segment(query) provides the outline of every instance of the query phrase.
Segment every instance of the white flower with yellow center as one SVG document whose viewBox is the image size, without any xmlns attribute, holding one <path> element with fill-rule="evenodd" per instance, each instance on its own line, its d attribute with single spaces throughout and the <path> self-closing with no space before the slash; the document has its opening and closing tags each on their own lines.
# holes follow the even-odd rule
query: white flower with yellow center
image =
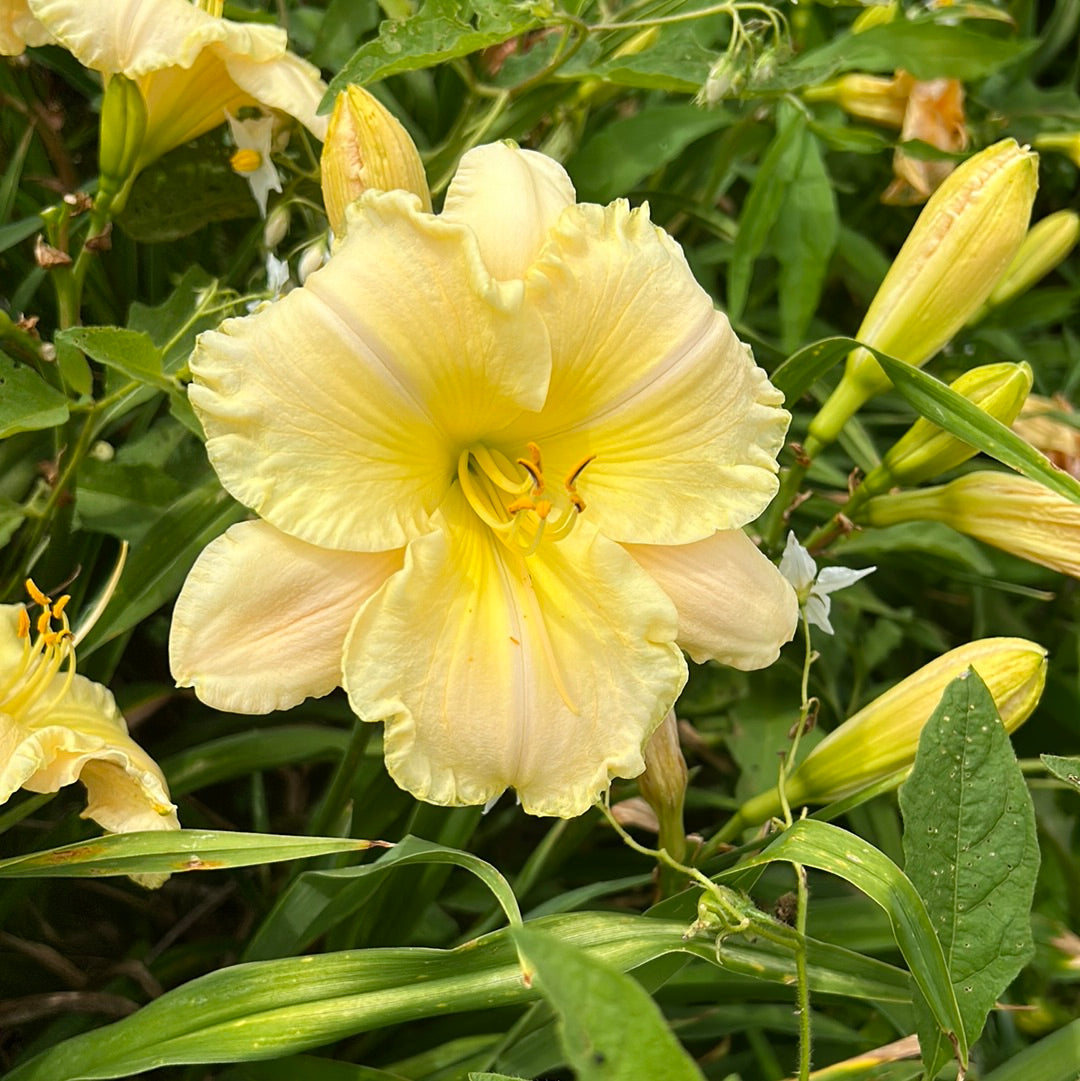
<svg viewBox="0 0 1080 1081">
<path fill-rule="evenodd" d="M 222 0 L 204 0 L 201 5 L 184 0 L 17 0 L 16 7 L 33 18 L 23 27 L 32 29 L 34 45 L 46 36 L 66 49 L 82 64 L 107 76 L 121 73 L 137 82 L 146 106 L 147 122 L 135 172 L 170 150 L 226 122 L 226 112 L 237 113 L 242 107 L 260 105 L 295 117 L 322 141 L 328 120 L 317 115 L 317 107 L 326 88 L 314 66 L 288 51 L 285 31 L 278 27 L 236 22 L 221 17 Z M 6 46 L 5 35 L 0 35 L 0 47 Z"/>
<path fill-rule="evenodd" d="M 282 192 L 280 178 L 271 158 L 274 118 L 268 115 L 244 119 L 239 119 L 228 113 L 227 120 L 236 149 L 229 159 L 233 170 L 248 181 L 262 216 L 266 216 L 269 191 Z"/>
<path fill-rule="evenodd" d="M 472 150 L 463 160 L 437 217 L 406 191 L 367 192 L 350 208 L 347 233 L 327 265 L 275 304 L 202 336 L 191 361 L 193 403 L 206 429 L 208 454 L 225 487 L 261 517 L 234 527 L 204 550 L 177 601 L 171 641 L 173 675 L 215 708 L 254 713 L 286 708 L 342 684 L 361 719 L 385 723 L 384 750 L 391 776 L 415 796 L 438 804 L 484 804 L 511 786 L 530 813 L 570 817 L 585 811 L 615 778 L 642 772 L 642 745 L 668 712 L 687 678 L 680 645 L 698 661 L 711 658 L 746 669 L 769 665 L 795 628 L 798 604 L 790 586 L 740 529 L 765 508 L 777 487 L 775 459 L 789 423 L 780 396 L 692 276 L 679 247 L 640 210 L 577 203 L 563 168 L 542 155 L 499 143 Z"/>
<path fill-rule="evenodd" d="M 179 829 L 175 806 L 171 803 L 164 777 L 156 764 L 131 738 L 110 691 L 76 673 L 73 639 L 65 611 L 67 596 L 54 603 L 29 581 L 26 589 L 42 610 L 34 621 L 24 605 L 0 605 L 0 805 L 21 787 L 34 792 L 53 792 L 78 780 L 86 786 L 89 804 L 83 814 L 112 832 Z"/>
</svg>

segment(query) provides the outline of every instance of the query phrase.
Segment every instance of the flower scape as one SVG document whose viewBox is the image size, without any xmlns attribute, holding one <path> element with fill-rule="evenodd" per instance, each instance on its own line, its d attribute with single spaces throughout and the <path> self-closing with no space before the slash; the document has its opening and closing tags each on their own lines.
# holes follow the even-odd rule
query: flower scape
<svg viewBox="0 0 1080 1081">
<path fill-rule="evenodd" d="M 1079 147 L 1070 5 L 703 3 L 657 0 L 0 0 L 0 1074 L 8 1081 L 165 1076 L 190 1081 L 379 1077 L 431 1081 L 804 1081 L 832 1077 L 1076 1081 L 1080 786 Z"/>
</svg>

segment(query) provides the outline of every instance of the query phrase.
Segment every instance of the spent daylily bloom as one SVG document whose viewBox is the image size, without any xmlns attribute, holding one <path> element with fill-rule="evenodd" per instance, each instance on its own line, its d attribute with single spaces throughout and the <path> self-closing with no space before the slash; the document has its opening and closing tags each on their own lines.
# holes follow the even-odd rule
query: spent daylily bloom
<svg viewBox="0 0 1080 1081">
<path fill-rule="evenodd" d="M 54 602 L 28 580 L 27 589 L 40 611 L 35 618 L 24 604 L 0 606 L 0 805 L 20 788 L 42 793 L 53 792 L 78 780 L 87 788 L 88 804 L 82 816 L 93 819 L 110 832 L 180 829 L 161 769 L 131 737 L 110 691 L 76 673 L 73 638 L 65 611 L 67 596 Z M 143 877 L 152 885 L 164 880 Z"/>
<path fill-rule="evenodd" d="M 835 633 L 828 617 L 832 606 L 830 594 L 853 584 L 876 570 L 874 566 L 859 570 L 840 567 L 823 568 L 819 573 L 816 563 L 806 548 L 798 542 L 793 532 L 789 532 L 779 568 L 780 572 L 793 587 L 806 620 L 809 625 L 818 627 L 830 635 Z"/>
<path fill-rule="evenodd" d="M 273 137 L 274 117 L 267 115 L 244 119 L 239 119 L 227 113 L 228 124 L 236 149 L 230 159 L 231 168 L 248 181 L 262 216 L 266 217 L 268 196 L 271 190 L 280 193 L 282 189 L 279 175 L 271 159 Z"/>
<path fill-rule="evenodd" d="M 367 191 L 349 209 L 346 233 L 328 264 L 275 304 L 202 335 L 193 356 L 190 398 L 206 430 L 208 455 L 225 487 L 261 518 L 234 526 L 206 549 L 194 566 L 176 604 L 169 652 L 175 678 L 217 709 L 254 713 L 283 709 L 343 684 L 360 719 L 384 723 L 384 753 L 391 776 L 416 797 L 439 804 L 484 804 L 513 787 L 529 813 L 569 817 L 584 812 L 615 778 L 641 773 L 643 744 L 669 711 L 687 676 L 682 652 L 747 669 L 771 664 L 797 623 L 795 592 L 740 528 L 763 511 L 777 488 L 775 459 L 789 423 L 781 398 L 693 277 L 678 245 L 639 208 L 578 204 L 564 169 L 541 154 L 498 143 L 465 155 L 437 216 L 413 193 Z"/>
<path fill-rule="evenodd" d="M 146 127 L 137 159 L 136 172 L 164 153 L 226 122 L 227 111 L 235 113 L 245 106 L 261 106 L 296 118 L 320 140 L 325 136 L 326 118 L 317 116 L 317 107 L 326 88 L 315 67 L 288 51 L 285 31 L 278 27 L 231 21 L 220 16 L 221 4 L 206 0 L 205 9 L 186 0 L 25 0 L 28 11 L 51 40 L 67 49 L 80 63 L 108 78 L 121 73 L 136 82 L 146 104 Z"/>
<path fill-rule="evenodd" d="M 1030 394 L 1025 401 L 1021 415 L 1011 424 L 1014 431 L 1053 462 L 1056 467 L 1080 480 L 1080 418 L 1075 418 L 1075 410 L 1070 401 L 1061 394 L 1056 394 L 1051 398 Z"/>
</svg>

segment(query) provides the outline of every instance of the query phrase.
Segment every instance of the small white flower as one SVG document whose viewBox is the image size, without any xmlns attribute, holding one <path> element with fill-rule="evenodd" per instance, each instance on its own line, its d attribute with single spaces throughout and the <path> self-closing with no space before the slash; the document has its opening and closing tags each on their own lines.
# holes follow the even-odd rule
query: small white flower
<svg viewBox="0 0 1080 1081">
<path fill-rule="evenodd" d="M 831 600 L 828 594 L 849 586 L 876 570 L 874 566 L 859 570 L 840 567 L 827 567 L 818 572 L 816 564 L 807 550 L 797 540 L 793 532 L 789 532 L 786 546 L 779 567 L 780 572 L 795 589 L 802 610 L 808 624 L 819 627 L 828 634 L 834 634 L 829 618 Z"/>
<path fill-rule="evenodd" d="M 267 201 L 270 191 L 282 192 L 281 182 L 271 157 L 274 118 L 268 115 L 242 121 L 227 113 L 228 123 L 237 148 L 230 160 L 231 167 L 248 181 L 262 216 L 266 217 Z"/>
</svg>

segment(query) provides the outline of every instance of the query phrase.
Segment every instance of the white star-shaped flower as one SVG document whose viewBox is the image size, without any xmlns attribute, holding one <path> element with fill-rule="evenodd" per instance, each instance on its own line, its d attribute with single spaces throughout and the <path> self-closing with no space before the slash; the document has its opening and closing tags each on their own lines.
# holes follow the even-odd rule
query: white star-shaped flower
<svg viewBox="0 0 1080 1081">
<path fill-rule="evenodd" d="M 233 140 L 237 148 L 230 160 L 231 167 L 248 181 L 261 213 L 265 218 L 269 191 L 282 192 L 280 177 L 271 159 L 274 120 L 272 116 L 265 115 L 243 121 L 227 113 L 227 118 Z"/>
<path fill-rule="evenodd" d="M 805 548 L 798 542 L 793 532 L 789 532 L 786 546 L 779 567 L 780 572 L 795 589 L 800 605 L 808 624 L 819 627 L 828 634 L 834 633 L 829 617 L 831 602 L 829 594 L 851 585 L 876 570 L 875 566 L 859 570 L 841 567 L 827 567 L 818 572 L 816 563 Z"/>
</svg>

